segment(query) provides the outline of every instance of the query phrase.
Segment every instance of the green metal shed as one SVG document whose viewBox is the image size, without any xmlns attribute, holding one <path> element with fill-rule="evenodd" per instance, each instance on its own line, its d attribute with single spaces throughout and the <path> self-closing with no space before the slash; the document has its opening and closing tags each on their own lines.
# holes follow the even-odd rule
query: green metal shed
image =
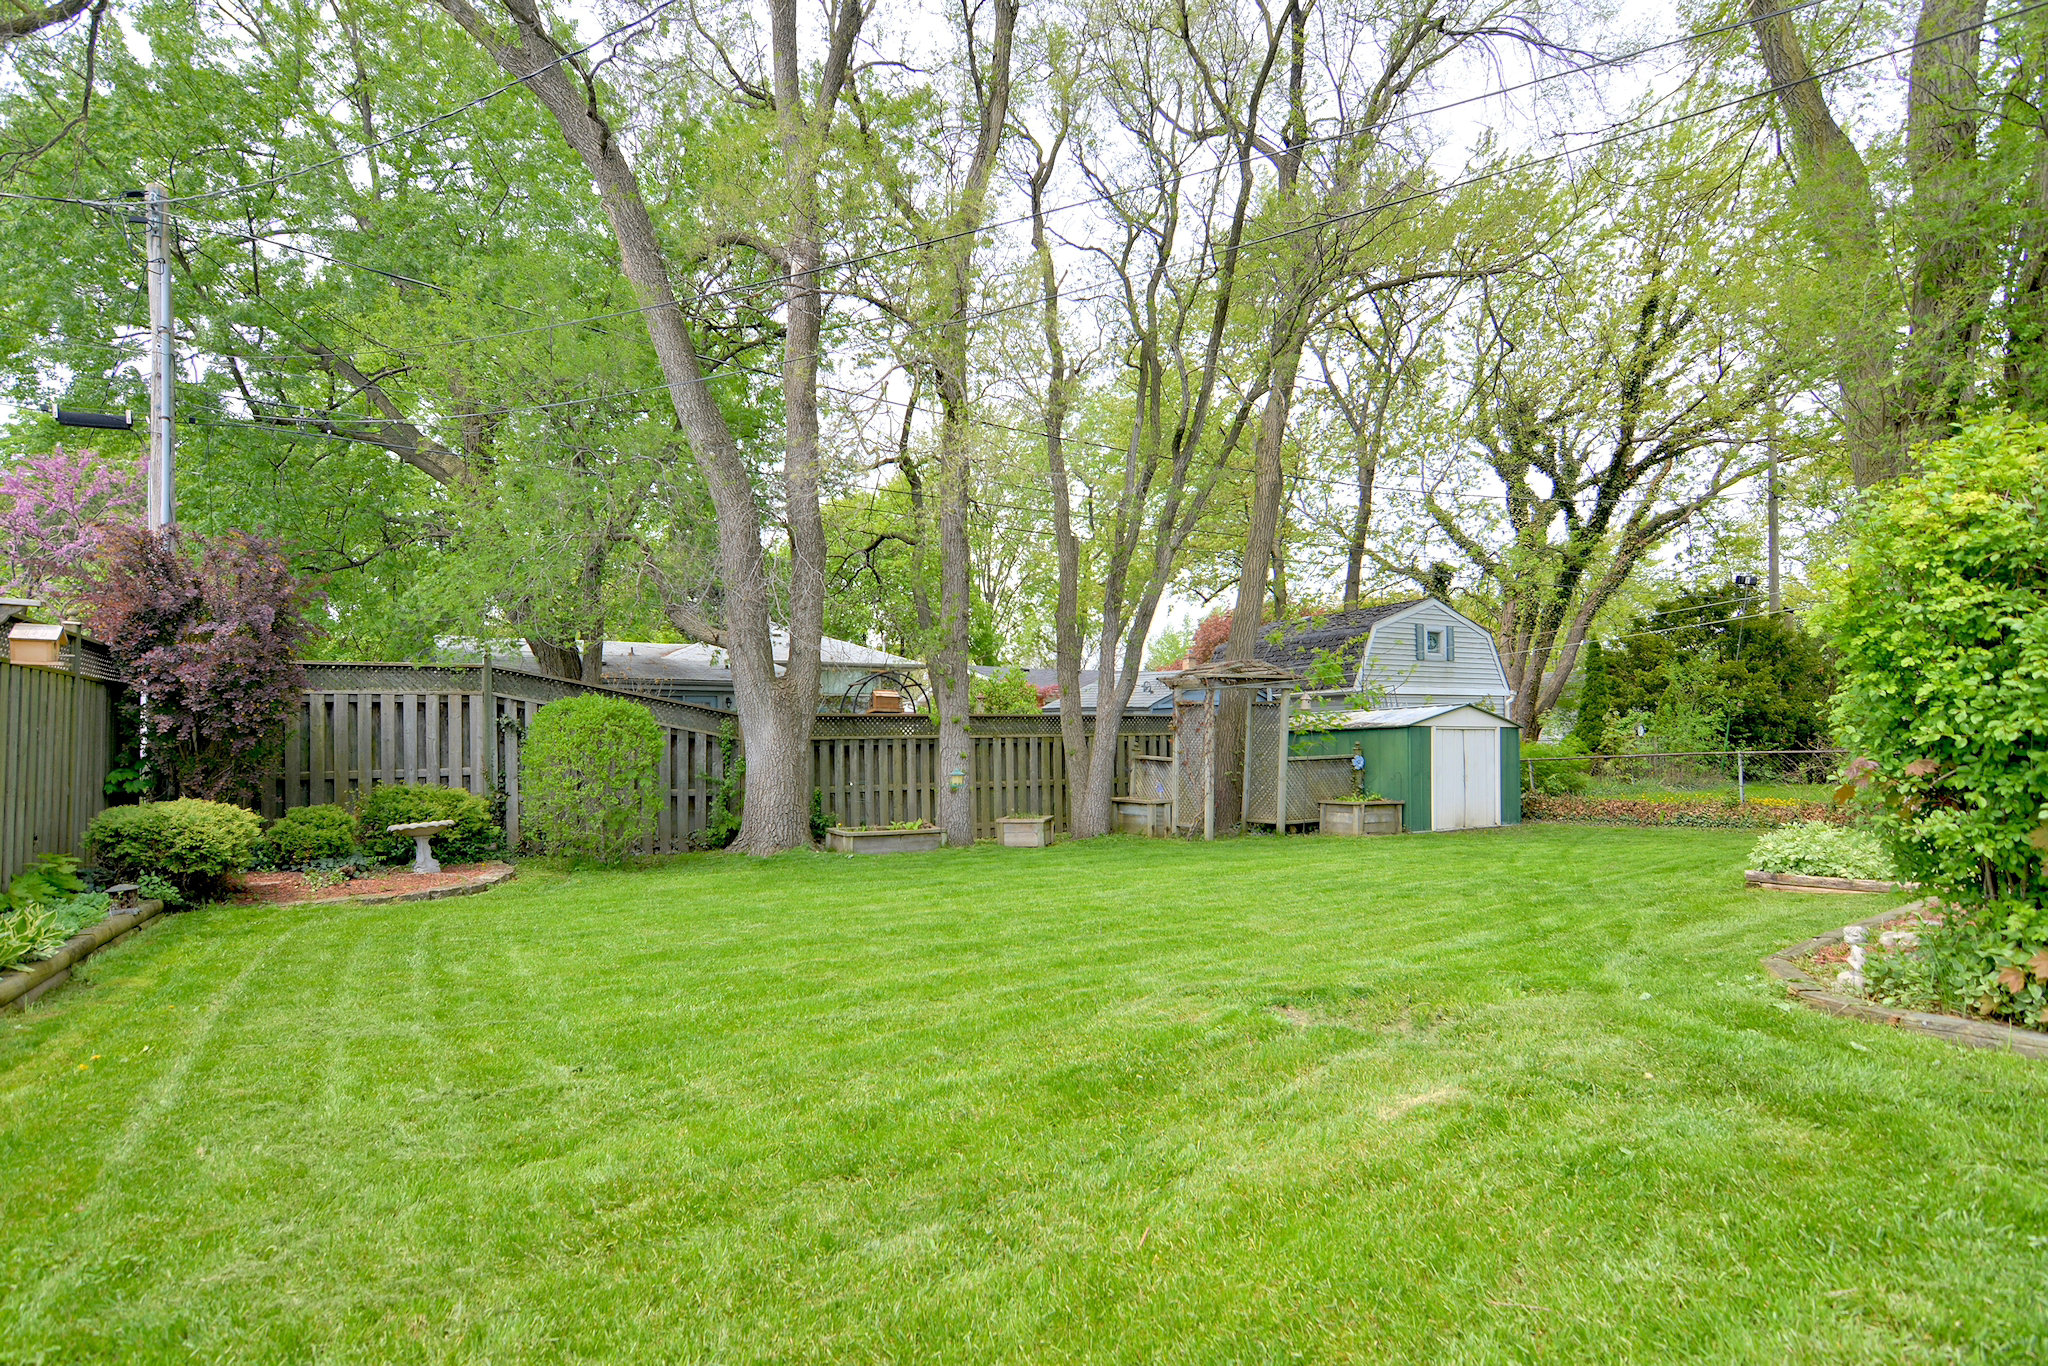
<svg viewBox="0 0 2048 1366">
<path fill-rule="evenodd" d="M 1506 718 L 1479 706 L 1457 704 L 1349 712 L 1334 729 L 1296 734 L 1291 749 L 1294 754 L 1347 756 L 1356 752 L 1364 758 L 1364 789 L 1403 803 L 1403 827 L 1411 831 L 1450 830 L 1521 823 L 1519 729 Z"/>
</svg>

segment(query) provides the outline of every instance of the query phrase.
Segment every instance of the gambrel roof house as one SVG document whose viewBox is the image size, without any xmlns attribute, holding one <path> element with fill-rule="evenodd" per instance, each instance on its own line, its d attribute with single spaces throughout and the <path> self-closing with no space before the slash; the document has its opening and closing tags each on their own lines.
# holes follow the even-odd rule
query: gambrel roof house
<svg viewBox="0 0 2048 1366">
<path fill-rule="evenodd" d="M 1333 657 L 1343 662 L 1350 688 L 1375 696 L 1374 706 L 1385 708 L 1472 704 L 1506 715 L 1513 699 L 1492 633 L 1439 600 L 1425 597 L 1404 602 L 1333 613 L 1306 627 L 1259 643 L 1256 657 L 1309 675 L 1320 662 Z"/>
</svg>

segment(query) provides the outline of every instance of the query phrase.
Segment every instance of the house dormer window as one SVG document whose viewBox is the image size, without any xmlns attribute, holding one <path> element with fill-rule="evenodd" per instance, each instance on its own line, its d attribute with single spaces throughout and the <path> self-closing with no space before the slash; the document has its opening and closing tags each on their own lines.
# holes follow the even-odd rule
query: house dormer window
<svg viewBox="0 0 2048 1366">
<path fill-rule="evenodd" d="M 1418 622 L 1414 627 L 1415 657 L 1419 660 L 1455 660 L 1454 628 L 1447 625 L 1430 625 Z"/>
</svg>

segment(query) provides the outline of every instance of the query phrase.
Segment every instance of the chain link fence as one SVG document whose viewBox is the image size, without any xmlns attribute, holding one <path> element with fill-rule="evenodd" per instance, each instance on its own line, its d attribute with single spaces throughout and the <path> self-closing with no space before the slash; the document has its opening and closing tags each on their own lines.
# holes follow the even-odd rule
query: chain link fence
<svg viewBox="0 0 2048 1366">
<path fill-rule="evenodd" d="M 1533 755 L 1522 758 L 1524 791 L 1545 795 L 1644 800 L 1691 798 L 1733 800 L 1740 804 L 1751 799 L 1823 803 L 1829 800 L 1849 755 L 1839 748 L 1808 749 L 1740 749 L 1660 753 L 1629 753 L 1586 755 Z"/>
</svg>

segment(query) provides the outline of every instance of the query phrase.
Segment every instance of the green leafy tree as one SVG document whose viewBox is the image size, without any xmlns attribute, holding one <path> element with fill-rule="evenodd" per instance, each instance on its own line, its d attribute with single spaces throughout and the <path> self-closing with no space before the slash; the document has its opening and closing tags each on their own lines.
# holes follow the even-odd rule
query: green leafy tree
<svg viewBox="0 0 2048 1366">
<path fill-rule="evenodd" d="M 1606 714 L 1692 719 L 1692 742 L 1712 740 L 1702 748 L 1807 749 L 1825 745 L 1829 734 L 1828 711 L 1835 675 L 1820 642 L 1788 617 L 1760 612 L 1750 590 L 1724 583 L 1693 587 L 1666 598 L 1634 625 L 1617 647 L 1600 656 L 1600 673 L 1584 685 Z"/>
<path fill-rule="evenodd" d="M 989 675 L 976 675 L 973 684 L 973 711 L 979 714 L 1036 714 L 1042 709 L 1037 689 L 1020 666 L 1012 665 Z"/>
<path fill-rule="evenodd" d="M 1874 797 L 1878 822 L 1905 876 L 1934 888 L 1960 907 L 1929 945 L 1950 999 L 1984 1013 L 2040 1022 L 2048 999 L 2048 703 L 2048 557 L 2042 552 L 2048 516 L 2048 425 L 1996 414 L 1919 451 L 1921 473 L 1871 495 L 1857 512 L 1849 557 L 1823 618 L 1835 634 L 1844 671 L 1834 721 L 1857 754 L 1850 777 Z"/>
</svg>

